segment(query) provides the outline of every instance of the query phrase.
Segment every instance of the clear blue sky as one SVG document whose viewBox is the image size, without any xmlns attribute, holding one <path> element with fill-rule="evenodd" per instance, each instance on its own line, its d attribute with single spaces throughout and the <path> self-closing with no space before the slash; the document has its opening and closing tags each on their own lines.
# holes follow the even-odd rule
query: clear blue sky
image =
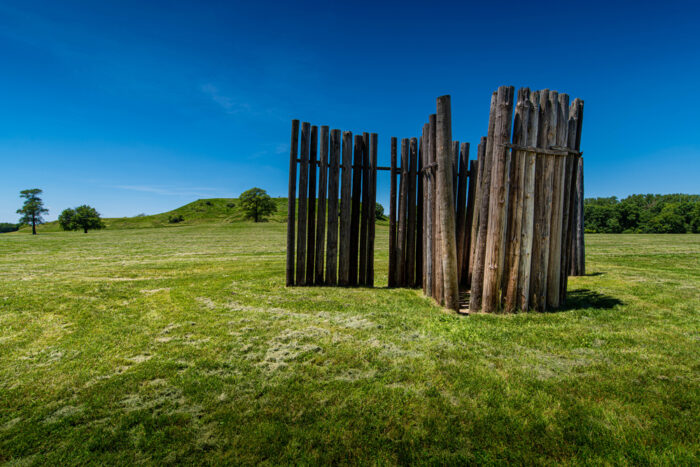
<svg viewBox="0 0 700 467">
<path fill-rule="evenodd" d="M 695 2 L 514 2 L 506 7 L 504 2 L 322 2 L 66 1 L 2 0 L 0 10 L 0 221 L 16 221 L 20 189 L 40 187 L 53 220 L 63 208 L 88 202 L 108 217 L 163 212 L 201 197 L 233 197 L 251 186 L 261 186 L 274 196 L 286 196 L 290 121 L 292 117 L 345 130 L 378 132 L 380 163 L 388 163 L 389 136 L 416 137 L 439 95 L 452 94 L 454 138 L 473 143 L 486 131 L 490 93 L 502 84 L 555 89 L 586 100 L 583 136 L 586 196 L 623 196 L 633 193 L 700 192 L 700 9 Z M 379 202 L 387 200 L 388 177 L 379 178 Z"/>
</svg>

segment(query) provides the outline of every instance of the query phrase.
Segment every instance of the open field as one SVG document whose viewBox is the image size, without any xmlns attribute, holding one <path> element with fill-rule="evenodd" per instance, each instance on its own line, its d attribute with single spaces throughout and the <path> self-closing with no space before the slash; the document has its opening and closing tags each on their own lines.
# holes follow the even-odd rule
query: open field
<svg viewBox="0 0 700 467">
<path fill-rule="evenodd" d="M 234 223 L 78 233 L 0 234 L 0 460 L 16 465 L 82 463 L 347 463 L 465 462 L 699 464 L 700 452 L 700 235 L 587 235 L 588 276 L 570 279 L 568 308 L 558 313 L 458 316 L 434 306 L 418 290 L 284 288 L 285 224 Z M 378 286 L 386 285 L 387 228 L 378 226 L 376 265 Z"/>
</svg>

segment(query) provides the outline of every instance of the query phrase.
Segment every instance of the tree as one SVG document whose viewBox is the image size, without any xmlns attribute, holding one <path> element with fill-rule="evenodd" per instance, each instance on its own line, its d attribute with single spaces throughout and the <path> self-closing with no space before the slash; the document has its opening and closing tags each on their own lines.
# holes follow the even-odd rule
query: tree
<svg viewBox="0 0 700 467">
<path fill-rule="evenodd" d="M 277 207 L 265 190 L 255 187 L 244 192 L 240 195 L 239 200 L 240 206 L 244 213 L 246 218 L 255 220 L 253 222 L 259 222 L 263 220 L 272 213 L 277 211 Z"/>
<path fill-rule="evenodd" d="M 74 209 L 70 208 L 65 209 L 60 215 L 58 221 L 62 229 L 67 231 L 69 230 L 73 231 L 82 230 L 86 233 L 90 230 L 95 230 L 104 228 L 105 226 L 101 219 L 99 214 L 96 209 L 87 205 L 81 205 Z"/>
<path fill-rule="evenodd" d="M 377 220 L 383 220 L 384 218 L 384 210 L 383 206 L 379 203 L 376 203 L 375 210 L 375 216 Z"/>
<path fill-rule="evenodd" d="M 23 190 L 19 193 L 21 198 L 25 198 L 24 205 L 15 212 L 22 215 L 19 221 L 20 224 L 32 224 L 32 234 L 36 236 L 36 225 L 44 222 L 42 215 L 48 213 L 49 211 L 43 207 L 43 201 L 38 195 L 42 193 L 41 189 L 36 188 L 32 189 Z"/>
</svg>

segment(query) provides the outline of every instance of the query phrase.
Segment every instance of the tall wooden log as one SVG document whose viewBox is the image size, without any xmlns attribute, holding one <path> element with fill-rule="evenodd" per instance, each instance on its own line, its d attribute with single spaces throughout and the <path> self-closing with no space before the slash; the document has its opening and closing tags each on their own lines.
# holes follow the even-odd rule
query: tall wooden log
<svg viewBox="0 0 700 467">
<path fill-rule="evenodd" d="M 474 204 L 472 216 L 470 239 L 469 266 L 469 272 L 466 285 L 471 289 L 476 258 L 476 251 L 478 230 L 480 221 L 480 209 L 481 203 L 480 199 L 482 191 L 483 174 L 486 144 L 486 137 L 481 137 L 480 142 L 477 147 L 477 172 L 474 178 L 470 177 L 470 186 L 474 184 Z"/>
<path fill-rule="evenodd" d="M 324 265 L 325 253 L 324 249 L 326 220 L 326 203 L 328 164 L 329 144 L 329 126 L 321 126 L 320 137 L 320 157 L 318 195 L 318 204 L 316 228 L 316 239 L 315 262 L 315 284 L 320 285 L 324 284 Z"/>
<path fill-rule="evenodd" d="M 418 146 L 419 150 L 417 160 L 418 162 L 416 178 L 417 182 L 416 233 L 416 254 L 415 277 L 413 287 L 422 287 L 423 281 L 423 264 L 424 221 L 424 188 L 423 165 L 423 139 L 421 135 Z"/>
<path fill-rule="evenodd" d="M 512 123 L 513 97 L 514 88 L 503 86 L 498 90 L 492 154 L 493 164 L 491 178 L 491 189 L 486 250 L 482 307 L 482 311 L 491 312 L 499 310 L 502 291 L 502 280 L 505 257 L 505 251 L 503 247 L 506 240 L 506 235 L 509 183 L 508 177 L 510 158 L 510 152 L 505 145 L 509 143 Z"/>
<path fill-rule="evenodd" d="M 316 233 L 315 229 L 316 213 L 316 192 L 318 137 L 318 126 L 311 126 L 310 141 L 309 172 L 308 216 L 307 214 L 307 247 L 306 270 L 306 284 L 310 285 L 314 284 L 315 277 L 314 273 L 315 259 L 315 247 Z"/>
<path fill-rule="evenodd" d="M 369 141 L 369 133 L 364 132 L 363 135 L 362 158 L 361 157 L 362 165 L 362 197 L 360 225 L 359 256 L 358 283 L 363 286 L 366 285 L 367 261 L 367 240 L 369 219 L 370 185 Z"/>
<path fill-rule="evenodd" d="M 488 135 L 485 142 L 484 149 L 484 159 L 483 168 L 480 173 L 479 198 L 479 212 L 478 229 L 476 237 L 477 241 L 474 254 L 474 263 L 470 293 L 470 311 L 474 312 L 482 310 L 483 287 L 488 227 L 492 172 L 493 158 L 492 159 L 493 134 L 495 126 L 497 92 L 493 92 L 491 100 L 489 118 Z"/>
<path fill-rule="evenodd" d="M 511 167 L 510 201 L 508 235 L 506 247 L 507 251 L 507 277 L 504 305 L 504 310 L 509 313 L 514 312 L 518 306 L 518 280 L 520 268 L 523 211 L 525 199 L 524 192 L 526 151 L 513 151 Z M 529 98 L 530 90 L 526 88 L 520 88 L 518 94 L 513 129 L 513 143 L 522 146 L 526 146 L 529 115 Z"/>
<path fill-rule="evenodd" d="M 426 123 L 423 127 L 423 162 L 424 196 L 423 200 L 424 208 L 424 240 L 423 244 L 424 254 L 424 292 L 426 296 L 433 297 L 434 272 L 433 265 L 433 229 L 434 225 L 433 218 L 433 196 L 434 192 L 433 185 L 432 169 L 430 167 L 431 162 L 430 135 L 430 124 Z"/>
<path fill-rule="evenodd" d="M 447 308 L 459 311 L 459 289 L 458 278 L 454 207 L 453 180 L 450 168 L 454 157 L 452 153 L 451 106 L 449 94 L 437 98 L 436 144 L 437 148 L 439 199 L 442 265 L 443 273 L 444 303 Z"/>
<path fill-rule="evenodd" d="M 340 215 L 339 242 L 339 260 L 338 265 L 339 285 L 344 286 L 349 285 L 350 277 L 350 251 L 351 209 L 352 175 L 352 133 L 347 131 L 343 132 L 342 151 L 342 175 Z"/>
<path fill-rule="evenodd" d="M 536 165 L 535 208 L 535 236 L 533 247 L 530 293 L 531 294 L 530 305 L 531 309 L 542 311 L 546 310 L 547 268 L 549 255 L 550 217 L 553 168 L 550 159 L 554 157 L 538 153 Z M 553 114 L 549 90 L 545 89 L 539 92 L 539 113 L 538 148 L 545 148 L 550 146 L 550 136 L 552 123 L 551 119 Z"/>
<path fill-rule="evenodd" d="M 368 227 L 367 266 L 366 281 L 366 285 L 370 287 L 374 287 L 374 266 L 375 228 L 376 218 L 375 214 L 376 198 L 377 168 L 377 153 L 378 137 L 377 133 L 370 134 L 370 173 L 370 204 L 371 208 L 370 213 L 370 219 Z"/>
<path fill-rule="evenodd" d="M 554 163 L 551 222 L 550 237 L 550 251 L 548 269 L 548 277 L 547 304 L 549 308 L 555 309 L 559 307 L 560 298 L 562 243 L 562 233 L 564 214 L 564 189 L 566 181 L 565 174 L 565 156 L 554 156 Z M 567 94 L 558 94 L 557 101 L 553 103 L 557 116 L 557 122 L 554 145 L 560 147 L 567 147 L 569 98 Z"/>
<path fill-rule="evenodd" d="M 455 216 L 457 209 L 458 185 L 459 170 L 460 149 L 460 142 L 456 140 L 452 142 L 452 153 L 453 157 L 451 170 L 453 185 L 453 203 L 455 207 Z"/>
<path fill-rule="evenodd" d="M 296 285 L 306 285 L 306 258 L 307 236 L 308 183 L 309 165 L 309 155 L 310 147 L 309 143 L 310 135 L 310 125 L 307 121 L 302 123 L 301 138 L 299 189 L 298 222 L 297 243 Z"/>
<path fill-rule="evenodd" d="M 413 288 L 415 277 L 416 232 L 416 184 L 417 162 L 417 138 L 410 138 L 409 157 L 408 191 L 407 202 L 407 225 L 406 254 L 405 285 Z"/>
<path fill-rule="evenodd" d="M 581 156 L 577 156 L 575 163 L 576 181 L 575 181 L 573 209 L 574 214 L 572 224 L 573 231 L 571 245 L 571 265 L 570 270 L 572 275 L 576 276 L 585 275 L 585 256 L 584 233 L 583 203 L 584 199 L 583 170 L 583 160 Z M 580 146 L 583 118 L 583 100 L 575 99 L 572 111 L 576 122 L 575 137 L 575 141 L 572 147 L 576 151 L 580 151 Z"/>
<path fill-rule="evenodd" d="M 341 132 L 338 128 L 331 131 L 330 146 L 329 174 L 328 195 L 328 223 L 327 244 L 326 267 L 326 283 L 329 285 L 336 285 L 338 281 L 338 230 L 339 218 L 338 207 L 340 158 L 341 150 Z"/>
<path fill-rule="evenodd" d="M 287 240 L 286 265 L 286 286 L 292 286 L 294 282 L 295 227 L 296 207 L 296 174 L 299 127 L 299 120 L 292 120 L 290 152 L 289 174 L 288 195 Z"/>
<path fill-rule="evenodd" d="M 389 263 L 388 286 L 393 287 L 397 286 L 397 206 L 397 138 L 392 136 L 391 141 L 390 182 L 389 231 Z"/>
<path fill-rule="evenodd" d="M 469 143 L 462 143 L 461 148 L 456 148 L 455 160 L 459 160 L 459 164 L 457 170 L 456 187 L 457 185 L 456 210 L 456 226 L 457 256 L 459 284 L 461 284 L 463 278 L 466 274 L 465 248 L 467 247 L 466 233 L 467 205 L 466 207 L 467 195 L 467 187 L 469 160 Z"/>
<path fill-rule="evenodd" d="M 430 130 L 430 140 L 431 162 L 436 165 L 433 171 L 433 272 L 433 297 L 440 305 L 444 304 L 444 293 L 443 268 L 441 250 L 441 246 L 439 193 L 438 172 L 437 166 L 438 162 L 437 158 L 436 123 L 437 118 L 436 114 L 431 114 L 429 118 Z"/>
<path fill-rule="evenodd" d="M 400 169 L 401 177 L 400 181 L 398 230 L 397 239 L 398 243 L 397 254 L 397 284 L 402 287 L 406 285 L 406 277 L 407 225 L 407 212 L 408 182 L 409 166 L 408 162 L 409 154 L 409 139 L 403 138 L 401 146 L 401 167 Z"/>
<path fill-rule="evenodd" d="M 467 200 L 466 221 L 464 234 L 465 240 L 465 245 L 463 255 L 464 262 L 462 279 L 459 285 L 467 289 L 471 282 L 471 267 L 472 237 L 471 233 L 473 229 L 472 224 L 474 220 L 474 210 L 476 193 L 476 181 L 478 174 L 478 162 L 471 159 L 469 170 Z"/>
<path fill-rule="evenodd" d="M 536 163 L 537 157 L 535 152 L 528 151 L 525 155 L 524 167 L 523 194 L 522 230 L 520 244 L 521 248 L 518 278 L 518 301 L 521 311 L 528 311 L 530 306 L 530 280 L 532 260 L 534 232 Z M 528 113 L 526 146 L 536 147 L 537 143 L 539 124 L 539 94 L 536 92 L 530 95 L 526 104 Z"/>
<path fill-rule="evenodd" d="M 363 135 L 355 135 L 354 147 L 353 170 L 352 192 L 350 244 L 349 271 L 349 285 L 353 286 L 357 285 L 358 275 L 358 249 L 361 200 L 362 171 Z"/>
</svg>

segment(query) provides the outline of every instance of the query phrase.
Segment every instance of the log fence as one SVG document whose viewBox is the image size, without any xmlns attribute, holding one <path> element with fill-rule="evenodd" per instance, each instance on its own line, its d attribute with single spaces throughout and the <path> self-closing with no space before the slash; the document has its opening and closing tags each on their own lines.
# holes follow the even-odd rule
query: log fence
<svg viewBox="0 0 700 467">
<path fill-rule="evenodd" d="M 502 86 L 492 94 L 487 135 L 479 141 L 476 160 L 470 160 L 470 144 L 452 139 L 451 96 L 439 96 L 436 109 L 416 137 L 391 138 L 389 167 L 377 166 L 378 134 L 344 132 L 293 120 L 290 156 L 286 285 L 374 286 L 376 171 L 388 171 L 390 181 L 389 216 L 388 287 L 422 288 L 425 295 L 448 308 L 460 311 L 460 292 L 469 291 L 469 311 L 506 312 L 555 309 L 564 303 L 568 276 L 584 274 L 583 224 L 583 165 L 580 147 L 584 101 L 547 89 L 533 92 L 524 87 L 515 94 L 513 87 Z"/>
</svg>

